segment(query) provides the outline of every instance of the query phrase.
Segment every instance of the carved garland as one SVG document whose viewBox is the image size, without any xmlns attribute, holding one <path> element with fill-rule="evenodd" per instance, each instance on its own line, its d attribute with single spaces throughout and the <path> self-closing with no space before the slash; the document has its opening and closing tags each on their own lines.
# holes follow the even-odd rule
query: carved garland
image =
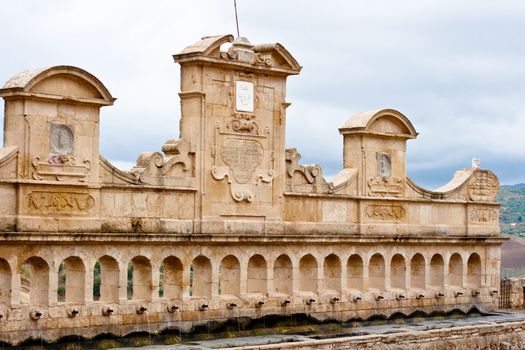
<svg viewBox="0 0 525 350">
<path fill-rule="evenodd" d="M 369 205 L 365 207 L 365 212 L 368 218 L 385 221 L 393 221 L 400 220 L 405 218 L 405 209 L 401 206 L 377 205 Z"/>
<path fill-rule="evenodd" d="M 95 199 L 87 193 L 59 192 L 51 192 L 33 191 L 27 197 L 27 206 L 29 211 L 41 214 L 51 214 L 55 213 L 64 214 L 86 214 L 95 206 Z"/>
</svg>

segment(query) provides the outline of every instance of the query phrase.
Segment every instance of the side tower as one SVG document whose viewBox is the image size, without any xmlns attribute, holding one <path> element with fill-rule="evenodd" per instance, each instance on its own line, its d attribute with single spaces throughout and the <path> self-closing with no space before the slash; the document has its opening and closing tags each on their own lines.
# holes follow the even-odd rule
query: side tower
<svg viewBox="0 0 525 350">
<path fill-rule="evenodd" d="M 115 99 L 97 78 L 80 68 L 68 66 L 56 66 L 49 68 L 25 71 L 11 78 L 0 91 L 0 95 L 5 99 L 4 134 L 4 143 L 3 156 L 10 152 L 13 157 L 5 156 L 2 162 L 1 177 L 11 179 L 18 183 L 15 200 L 14 188 L 3 194 L 3 202 L 19 203 L 12 210 L 4 210 L 3 215 L 13 215 L 12 227 L 20 231 L 96 230 L 100 229 L 99 212 L 100 208 L 99 193 L 99 112 L 101 107 L 112 105 Z"/>
<path fill-rule="evenodd" d="M 204 38 L 200 41 L 186 48 L 173 58 L 181 65 L 181 138 L 187 141 L 196 156 L 195 167 L 196 187 L 201 190 L 197 195 L 195 218 L 203 223 L 200 231 L 208 233 L 224 233 L 223 220 L 246 222 L 242 229 L 249 230 L 253 223 L 259 231 L 261 223 L 271 231 L 272 224 L 280 221 L 285 178 L 285 111 L 289 105 L 286 101 L 286 77 L 300 73 L 301 67 L 285 48 L 279 44 L 252 45 L 247 39 L 224 35 Z M 221 52 L 221 46 L 232 43 L 227 52 Z"/>
</svg>

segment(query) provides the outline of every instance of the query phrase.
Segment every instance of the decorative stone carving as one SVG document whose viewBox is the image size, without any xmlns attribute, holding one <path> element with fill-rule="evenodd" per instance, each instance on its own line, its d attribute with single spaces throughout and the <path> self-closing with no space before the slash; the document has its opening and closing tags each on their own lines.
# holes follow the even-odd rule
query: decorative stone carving
<svg viewBox="0 0 525 350">
<path fill-rule="evenodd" d="M 270 66 L 273 64 L 273 60 L 272 59 L 271 54 L 256 53 L 255 55 L 256 63 L 268 66 Z"/>
<path fill-rule="evenodd" d="M 317 182 L 324 182 L 324 179 L 322 177 L 322 172 L 321 168 L 318 164 L 306 165 L 300 165 L 299 162 L 301 156 L 295 148 L 286 149 L 285 155 L 286 163 L 286 169 L 288 177 L 292 178 L 295 172 L 301 173 L 309 184 L 313 184 Z"/>
<path fill-rule="evenodd" d="M 95 206 L 95 200 L 89 193 L 65 192 L 54 192 L 32 191 L 27 197 L 27 206 L 29 211 L 41 214 L 51 214 L 55 213 L 62 214 L 86 214 Z"/>
<path fill-rule="evenodd" d="M 241 135 L 221 130 L 220 124 L 216 124 L 215 142 L 215 146 L 211 153 L 214 158 L 214 164 L 211 169 L 212 177 L 217 180 L 226 180 L 230 187 L 232 198 L 236 201 L 241 201 L 252 202 L 255 197 L 255 186 L 262 182 L 265 183 L 271 183 L 273 179 L 273 160 L 265 154 L 265 149 L 272 149 L 271 140 L 268 136 L 269 131 L 266 127 L 264 135 L 245 134 Z M 268 143 L 265 148 L 261 142 L 264 138 Z M 267 163 L 266 167 L 262 165 L 266 158 Z"/>
<path fill-rule="evenodd" d="M 365 207 L 365 212 L 368 218 L 379 220 L 387 221 L 391 221 L 400 220 L 405 218 L 405 209 L 401 206 L 379 205 L 369 205 Z"/>
<path fill-rule="evenodd" d="M 77 159 L 73 156 L 65 154 L 56 154 L 50 153 L 43 162 L 39 156 L 34 157 L 32 161 L 32 165 L 34 169 L 32 177 L 36 180 L 43 180 L 50 177 L 60 181 L 71 179 L 76 179 L 81 182 L 83 182 L 87 179 L 91 165 L 88 160 L 84 160 L 81 164 L 77 164 Z"/>
<path fill-rule="evenodd" d="M 470 200 L 475 201 L 490 201 L 494 200 L 498 192 L 499 186 L 499 182 L 496 176 L 491 172 L 487 170 L 481 170 L 477 169 L 472 176 L 468 186 L 468 193 Z"/>
<path fill-rule="evenodd" d="M 480 159 L 474 157 L 471 162 L 473 170 L 474 169 L 479 169 L 480 167 Z"/>
<path fill-rule="evenodd" d="M 309 164 L 303 165 L 299 164 L 301 156 L 294 147 L 290 149 L 286 149 L 285 155 L 287 179 L 287 191 L 301 193 L 326 193 L 330 194 L 339 192 L 345 189 L 349 184 L 355 173 L 355 169 L 343 169 L 339 174 L 335 176 L 331 182 L 327 182 L 323 176 L 321 165 L 315 164 Z M 302 180 L 293 177 L 296 172 L 302 175 Z"/>
<path fill-rule="evenodd" d="M 389 196 L 393 196 L 398 197 L 403 195 L 404 191 L 405 183 L 403 179 L 395 177 L 390 177 L 376 176 L 368 179 L 368 183 L 369 195 L 374 196 L 382 196 L 380 197 Z"/>
<path fill-rule="evenodd" d="M 234 118 L 227 127 L 232 129 L 233 131 L 243 133 L 247 133 L 252 134 L 259 135 L 259 127 L 255 120 L 255 115 L 250 113 L 234 113 Z"/>
<path fill-rule="evenodd" d="M 145 152 L 139 155 L 136 165 L 130 170 L 130 174 L 143 183 L 156 184 L 159 182 L 161 177 L 174 177 L 170 173 L 176 164 L 180 164 L 182 167 L 182 171 L 191 175 L 189 172 L 191 168 L 190 145 L 183 139 L 171 139 L 166 141 L 162 147 L 163 154 L 159 152 Z"/>
<path fill-rule="evenodd" d="M 470 219 L 472 223 L 493 223 L 497 222 L 498 218 L 498 213 L 495 209 L 479 208 L 475 208 L 470 211 Z"/>
</svg>

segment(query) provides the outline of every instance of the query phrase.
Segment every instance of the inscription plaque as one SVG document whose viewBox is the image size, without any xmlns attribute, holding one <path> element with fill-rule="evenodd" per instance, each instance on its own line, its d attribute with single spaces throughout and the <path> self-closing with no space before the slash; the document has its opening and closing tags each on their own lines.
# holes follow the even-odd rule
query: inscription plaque
<svg viewBox="0 0 525 350">
<path fill-rule="evenodd" d="M 254 108 L 254 84 L 250 82 L 242 81 L 236 81 L 236 108 L 238 111 L 253 112 Z"/>
<path fill-rule="evenodd" d="M 223 162 L 231 168 L 235 179 L 238 183 L 245 184 L 250 180 L 257 166 L 259 166 L 263 160 L 264 152 L 263 148 L 258 141 L 230 138 L 224 141 L 221 151 Z"/>
</svg>

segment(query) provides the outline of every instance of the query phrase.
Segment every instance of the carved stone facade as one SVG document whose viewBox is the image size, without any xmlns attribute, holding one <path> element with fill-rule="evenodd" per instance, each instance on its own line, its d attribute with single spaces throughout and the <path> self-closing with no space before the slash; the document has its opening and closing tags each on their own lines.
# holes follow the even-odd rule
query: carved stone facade
<svg viewBox="0 0 525 350">
<path fill-rule="evenodd" d="M 175 325 L 186 331 L 210 321 L 224 321 L 234 316 L 256 318 L 268 315 L 306 313 L 321 320 L 337 316 L 341 321 L 402 313 L 479 309 L 489 311 L 497 306 L 501 239 L 498 224 L 499 205 L 494 200 L 499 186 L 495 174 L 478 167 L 458 170 L 450 183 L 434 191 L 421 188 L 406 176 L 406 141 L 418 137 L 414 127 L 402 113 L 388 109 L 356 114 L 340 128 L 344 145 L 343 169 L 331 180 L 326 180 L 319 164 L 301 165 L 297 149 L 285 149 L 286 77 L 299 74 L 301 66 L 281 44 L 252 45 L 248 40 L 227 35 L 204 38 L 173 57 L 181 65 L 181 136 L 166 141 L 159 150 L 141 153 L 131 171 L 121 171 L 99 154 L 99 109 L 116 101 L 99 80 L 79 67 L 63 66 L 24 72 L 7 81 L 0 94 L 5 99 L 4 148 L 0 150 L 0 293 L 0 341 L 17 344 L 32 336 L 52 341 L 71 335 L 95 336 L 102 333 L 125 334 L 138 331 L 158 331 Z"/>
</svg>

